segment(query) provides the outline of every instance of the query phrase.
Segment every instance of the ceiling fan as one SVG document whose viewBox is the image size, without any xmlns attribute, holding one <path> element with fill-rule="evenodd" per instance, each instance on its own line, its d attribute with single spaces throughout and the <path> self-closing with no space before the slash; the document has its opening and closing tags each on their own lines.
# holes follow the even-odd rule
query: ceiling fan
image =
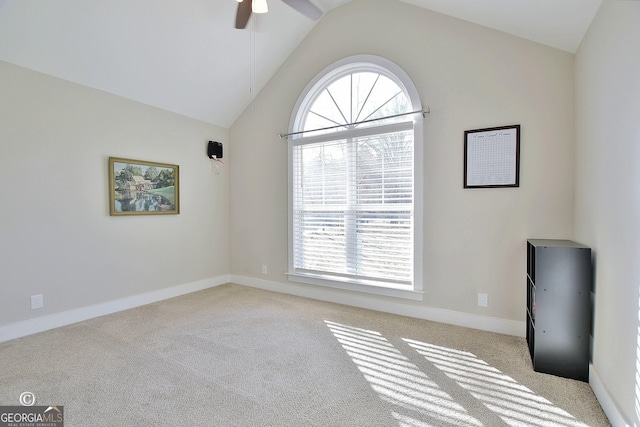
<svg viewBox="0 0 640 427">
<path fill-rule="evenodd" d="M 239 2 L 237 11 L 235 28 L 244 30 L 252 13 L 265 13 L 268 11 L 267 0 L 236 0 Z M 314 20 L 318 19 L 322 16 L 323 12 L 309 0 L 281 0 L 285 3 L 304 15 Z"/>
</svg>

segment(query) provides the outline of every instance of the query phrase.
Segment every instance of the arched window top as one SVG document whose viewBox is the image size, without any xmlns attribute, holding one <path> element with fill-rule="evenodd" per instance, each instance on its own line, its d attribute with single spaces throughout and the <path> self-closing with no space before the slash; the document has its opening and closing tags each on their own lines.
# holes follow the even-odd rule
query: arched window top
<svg viewBox="0 0 640 427">
<path fill-rule="evenodd" d="M 371 55 L 360 55 L 346 58 L 329 66 L 308 84 L 298 100 L 290 128 L 292 132 L 305 132 L 305 136 L 311 136 L 411 120 L 408 116 L 398 116 L 421 108 L 415 88 L 409 78 L 397 65 L 383 58 Z"/>
</svg>

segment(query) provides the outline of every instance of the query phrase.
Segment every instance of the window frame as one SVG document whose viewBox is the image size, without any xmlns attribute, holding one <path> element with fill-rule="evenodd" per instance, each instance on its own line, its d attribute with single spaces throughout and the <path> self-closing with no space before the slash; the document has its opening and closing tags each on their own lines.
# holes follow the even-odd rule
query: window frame
<svg viewBox="0 0 640 427">
<path fill-rule="evenodd" d="M 407 115 L 407 120 L 413 120 L 414 159 L 413 184 L 413 275 L 411 287 L 388 283 L 372 282 L 342 278 L 338 280 L 318 274 L 299 273 L 295 271 L 293 244 L 294 235 L 293 174 L 293 149 L 295 140 L 302 136 L 293 134 L 288 140 L 288 280 L 296 282 L 371 294 L 415 300 L 422 300 L 423 294 L 423 169 L 424 160 L 423 155 L 423 117 L 417 113 L 413 118 Z M 298 98 L 290 118 L 289 132 L 294 133 L 302 130 L 306 114 L 315 100 L 318 93 L 335 81 L 347 75 L 363 71 L 373 71 L 385 76 L 393 81 L 403 90 L 411 105 L 412 111 L 422 111 L 422 105 L 416 88 L 409 76 L 396 64 L 384 58 L 373 55 L 355 55 L 340 60 L 326 67 L 309 82 Z M 326 133 L 315 136 L 306 137 L 304 140 L 325 139 Z M 404 122 L 384 124 L 379 127 L 400 125 Z M 374 132 L 375 127 L 360 129 L 364 132 Z M 338 134 L 343 135 L 353 131 L 343 131 Z"/>
</svg>

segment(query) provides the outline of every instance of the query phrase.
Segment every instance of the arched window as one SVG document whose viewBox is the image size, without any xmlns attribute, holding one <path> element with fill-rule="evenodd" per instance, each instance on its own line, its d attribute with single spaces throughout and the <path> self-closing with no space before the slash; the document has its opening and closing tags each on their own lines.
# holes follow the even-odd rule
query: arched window
<svg viewBox="0 0 640 427">
<path fill-rule="evenodd" d="M 288 140 L 290 173 L 289 186 L 289 280 L 415 299 L 421 299 L 422 230 L 422 126 L 421 105 L 412 82 L 398 66 L 382 58 L 369 55 L 360 55 L 342 60 L 325 69 L 310 83 L 300 97 L 292 116 Z"/>
</svg>

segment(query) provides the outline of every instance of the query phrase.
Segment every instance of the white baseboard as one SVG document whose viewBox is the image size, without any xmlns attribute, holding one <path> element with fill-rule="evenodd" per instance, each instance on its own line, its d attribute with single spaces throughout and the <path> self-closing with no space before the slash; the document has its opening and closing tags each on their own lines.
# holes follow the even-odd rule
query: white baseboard
<svg viewBox="0 0 640 427">
<path fill-rule="evenodd" d="M 240 285 L 336 303 L 411 317 L 504 334 L 524 337 L 526 332 L 526 324 L 522 321 L 516 321 L 459 312 L 423 306 L 389 298 L 373 297 L 363 294 L 356 294 L 319 286 L 307 285 L 295 283 L 284 283 L 244 276 L 231 275 L 230 281 Z"/>
<path fill-rule="evenodd" d="M 148 304 L 175 297 L 225 284 L 231 280 L 229 274 L 216 277 L 178 285 L 142 294 L 135 295 L 116 300 L 35 318 L 0 327 L 0 342 L 11 340 L 63 326 Z"/>
<path fill-rule="evenodd" d="M 589 374 L 589 383 L 606 416 L 613 427 L 628 427 L 632 425 L 627 421 L 620 411 L 615 401 L 611 396 L 605 386 L 597 371 L 593 365 L 590 365 Z"/>
</svg>

